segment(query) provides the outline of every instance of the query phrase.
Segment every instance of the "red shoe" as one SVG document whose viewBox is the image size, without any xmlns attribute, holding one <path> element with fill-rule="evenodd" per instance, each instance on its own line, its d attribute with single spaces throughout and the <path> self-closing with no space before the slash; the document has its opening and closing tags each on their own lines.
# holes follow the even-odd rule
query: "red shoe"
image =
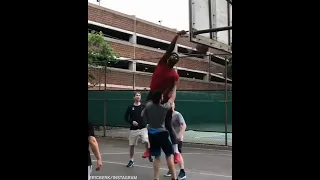
<svg viewBox="0 0 320 180">
<path fill-rule="evenodd" d="M 151 154 L 150 153 L 150 149 L 146 150 L 148 151 L 145 151 L 142 157 L 142 158 L 146 158 L 150 156 Z"/>
<path fill-rule="evenodd" d="M 174 153 L 174 163 L 176 164 L 180 162 L 181 158 L 181 154 L 179 153 Z"/>
</svg>

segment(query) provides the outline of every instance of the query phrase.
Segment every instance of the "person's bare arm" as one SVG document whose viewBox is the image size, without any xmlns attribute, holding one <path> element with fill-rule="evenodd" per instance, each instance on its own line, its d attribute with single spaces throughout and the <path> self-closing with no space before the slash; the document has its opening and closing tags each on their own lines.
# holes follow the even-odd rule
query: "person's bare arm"
<svg viewBox="0 0 320 180">
<path fill-rule="evenodd" d="M 158 63 L 158 64 L 165 63 L 166 63 L 167 59 L 171 56 L 171 54 L 173 51 L 175 47 L 177 41 L 179 37 L 180 36 L 186 34 L 186 31 L 182 30 L 183 31 L 179 31 L 175 36 L 171 42 L 168 48 L 163 56 Z"/>
<path fill-rule="evenodd" d="M 173 90 L 175 87 L 176 89 L 179 81 L 179 75 L 176 75 L 170 86 L 163 92 L 164 99 L 163 100 L 164 103 L 169 101 L 169 94 L 174 92 L 173 91 Z"/>
<path fill-rule="evenodd" d="M 183 124 L 179 127 L 181 127 L 181 134 L 184 134 L 185 131 L 187 126 L 185 125 L 187 124 Z"/>
<path fill-rule="evenodd" d="M 168 101 L 169 103 L 173 103 L 175 101 L 176 97 L 176 92 L 177 86 L 175 85 L 172 91 L 171 97 L 170 97 Z"/>
<path fill-rule="evenodd" d="M 91 148 L 97 160 L 97 164 L 96 171 L 99 171 L 102 166 L 102 161 L 101 156 L 99 151 L 99 147 L 94 134 L 94 129 L 92 124 L 90 123 L 88 123 L 88 141 Z"/>
<path fill-rule="evenodd" d="M 88 137 L 88 138 L 90 146 L 92 150 L 92 151 L 94 154 L 97 160 L 97 161 L 101 160 L 101 154 L 100 154 L 98 142 L 97 142 L 95 137 L 91 136 Z"/>
<path fill-rule="evenodd" d="M 179 136 L 180 138 L 183 137 L 184 134 L 187 127 L 184 119 L 182 115 L 180 113 L 179 117 L 180 123 L 180 131 Z"/>
</svg>

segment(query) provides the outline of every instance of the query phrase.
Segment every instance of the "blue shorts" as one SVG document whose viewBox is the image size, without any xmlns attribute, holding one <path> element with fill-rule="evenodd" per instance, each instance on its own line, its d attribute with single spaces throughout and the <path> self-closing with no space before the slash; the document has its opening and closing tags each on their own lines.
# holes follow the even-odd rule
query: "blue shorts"
<svg viewBox="0 0 320 180">
<path fill-rule="evenodd" d="M 173 154 L 174 153 L 171 141 L 170 140 L 168 131 L 155 132 L 149 131 L 148 134 L 150 145 L 151 155 L 157 157 L 161 156 L 161 148 L 167 157 Z"/>
</svg>

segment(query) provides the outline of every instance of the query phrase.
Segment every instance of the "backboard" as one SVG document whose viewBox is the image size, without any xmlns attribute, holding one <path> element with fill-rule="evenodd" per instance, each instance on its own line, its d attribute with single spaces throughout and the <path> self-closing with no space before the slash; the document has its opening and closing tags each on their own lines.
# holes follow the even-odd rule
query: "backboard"
<svg viewBox="0 0 320 180">
<path fill-rule="evenodd" d="M 199 44 L 205 45 L 214 48 L 226 51 L 232 53 L 231 48 L 228 44 L 228 41 L 232 42 L 231 38 L 232 28 L 231 22 L 232 22 L 231 16 L 232 14 L 232 0 L 189 0 L 189 33 L 190 41 Z M 227 16 L 229 12 L 229 17 Z M 229 39 L 229 34 L 231 35 Z M 230 30 L 230 33 L 227 32 Z"/>
</svg>

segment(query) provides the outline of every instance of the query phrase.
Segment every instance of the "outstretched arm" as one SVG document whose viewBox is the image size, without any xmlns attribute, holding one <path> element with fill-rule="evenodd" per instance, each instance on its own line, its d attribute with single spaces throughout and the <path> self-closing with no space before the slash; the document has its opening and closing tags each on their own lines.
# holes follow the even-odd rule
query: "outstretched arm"
<svg viewBox="0 0 320 180">
<path fill-rule="evenodd" d="M 183 31 L 179 31 L 173 39 L 170 44 L 167 50 L 166 49 L 166 53 L 163 56 L 158 63 L 158 64 L 165 63 L 166 63 L 166 61 L 170 56 L 174 49 L 179 36 L 186 34 L 186 31 L 182 30 Z"/>
</svg>

